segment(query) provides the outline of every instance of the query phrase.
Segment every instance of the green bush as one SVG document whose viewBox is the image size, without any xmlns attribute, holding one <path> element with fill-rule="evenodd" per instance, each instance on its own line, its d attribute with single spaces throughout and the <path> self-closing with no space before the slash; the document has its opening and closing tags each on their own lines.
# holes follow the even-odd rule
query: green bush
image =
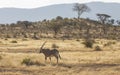
<svg viewBox="0 0 120 75">
<path fill-rule="evenodd" d="M 33 64 L 30 58 L 27 58 L 23 59 L 24 60 L 20 63 L 23 64 L 28 65 L 32 65 Z"/>
</svg>

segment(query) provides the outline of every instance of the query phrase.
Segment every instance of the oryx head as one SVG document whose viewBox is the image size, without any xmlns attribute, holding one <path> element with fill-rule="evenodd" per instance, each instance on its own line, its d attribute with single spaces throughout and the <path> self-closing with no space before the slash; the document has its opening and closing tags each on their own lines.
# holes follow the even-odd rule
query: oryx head
<svg viewBox="0 0 120 75">
<path fill-rule="evenodd" d="M 43 47 L 47 41 L 45 41 L 42 45 L 39 52 L 40 53 L 44 52 L 43 51 Z"/>
</svg>

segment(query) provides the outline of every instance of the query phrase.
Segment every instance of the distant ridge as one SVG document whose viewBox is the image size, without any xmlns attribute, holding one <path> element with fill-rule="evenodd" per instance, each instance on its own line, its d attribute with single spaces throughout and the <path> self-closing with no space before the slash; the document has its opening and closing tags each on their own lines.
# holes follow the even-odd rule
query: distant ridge
<svg viewBox="0 0 120 75">
<path fill-rule="evenodd" d="M 0 24 L 10 23 L 14 23 L 18 21 L 28 20 L 29 21 L 37 21 L 45 19 L 51 19 L 56 17 L 57 16 L 67 17 L 72 18 L 77 16 L 78 15 L 74 12 L 72 10 L 74 3 L 72 4 L 57 4 L 43 7 L 30 9 L 16 8 L 0 8 Z M 120 14 L 120 3 L 111 3 L 95 2 L 89 2 L 91 3 L 86 3 L 91 9 L 92 11 L 89 13 L 84 13 L 81 17 L 94 19 L 98 19 L 96 17 L 96 13 L 104 13 L 112 16 L 112 18 L 118 20 L 116 19 L 120 19 L 119 12 Z"/>
</svg>

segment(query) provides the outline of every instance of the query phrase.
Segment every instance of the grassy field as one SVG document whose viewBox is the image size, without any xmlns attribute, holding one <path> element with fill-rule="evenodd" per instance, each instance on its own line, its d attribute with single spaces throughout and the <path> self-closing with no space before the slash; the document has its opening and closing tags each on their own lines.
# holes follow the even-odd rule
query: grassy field
<svg viewBox="0 0 120 75">
<path fill-rule="evenodd" d="M 77 40 L 63 40 L 43 39 L 39 40 L 25 39 L 0 39 L 0 75 L 97 75 L 120 75 L 120 45 L 119 41 L 112 40 L 96 39 L 93 48 L 86 48 L 82 43 L 85 41 L 81 39 L 79 41 Z M 47 40 L 47 42 L 44 48 L 48 48 L 52 49 L 52 44 L 55 44 L 60 47 L 58 49 L 60 52 L 60 54 L 62 58 L 63 59 L 59 60 L 59 64 L 57 66 L 56 64 L 56 60 L 53 56 L 52 61 L 51 65 L 49 60 L 47 60 L 47 63 L 45 63 L 43 54 L 39 54 L 39 49 L 43 42 L 45 41 Z M 25 65 L 27 64 L 23 63 L 23 60 L 29 59 L 30 63 L 31 64 Z M 95 47 L 98 46 L 103 50 L 101 51 L 95 51 Z"/>
</svg>

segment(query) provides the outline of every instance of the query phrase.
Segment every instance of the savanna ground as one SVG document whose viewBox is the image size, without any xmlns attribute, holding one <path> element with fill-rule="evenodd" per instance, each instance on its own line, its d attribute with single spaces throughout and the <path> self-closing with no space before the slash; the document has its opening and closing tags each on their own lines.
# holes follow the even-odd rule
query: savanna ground
<svg viewBox="0 0 120 75">
<path fill-rule="evenodd" d="M 0 39 L 0 75 L 97 75 L 120 75 L 120 45 L 119 41 L 113 40 L 96 39 L 93 48 L 86 48 L 83 43 L 85 41 L 81 39 L 79 40 L 63 40 L 45 39 L 38 40 L 26 39 Z M 48 58 L 47 63 L 44 62 L 44 56 L 43 54 L 39 54 L 39 49 L 43 42 L 45 41 L 47 40 L 47 42 L 44 48 L 51 48 L 52 44 L 55 44 L 60 47 L 58 49 L 60 52 L 60 54 L 62 58 L 63 59 L 59 60 L 59 64 L 57 66 L 56 64 L 56 60 L 53 56 L 52 61 L 51 65 Z M 29 59 L 30 61 L 31 62 L 27 64 L 29 65 L 25 65 L 24 63 L 22 63 L 24 59 Z M 95 51 L 95 46 L 97 46 L 98 44 L 102 51 Z"/>
</svg>

